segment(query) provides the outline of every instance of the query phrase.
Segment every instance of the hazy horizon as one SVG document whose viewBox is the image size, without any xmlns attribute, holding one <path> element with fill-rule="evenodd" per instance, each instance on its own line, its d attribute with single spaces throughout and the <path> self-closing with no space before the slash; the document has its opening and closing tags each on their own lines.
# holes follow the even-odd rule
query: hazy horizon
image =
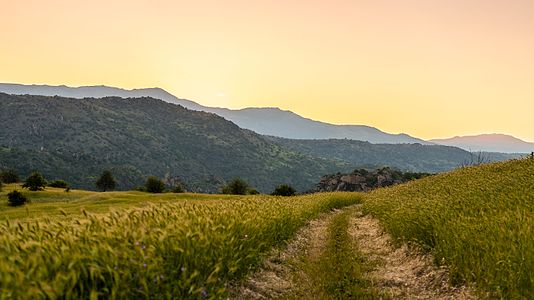
<svg viewBox="0 0 534 300">
<path fill-rule="evenodd" d="M 484 138 L 492 138 L 494 135 L 496 143 L 501 136 L 510 136 L 532 144 L 534 142 L 508 133 L 498 132 L 479 132 L 481 133 L 476 133 L 461 135 L 448 136 L 425 139 L 424 140 L 432 142 L 435 140 L 442 140 L 460 138 L 475 138 L 479 137 Z M 162 89 L 156 86 L 152 87 L 125 88 L 100 84 L 100 85 L 73 86 L 61 85 L 52 85 L 44 83 L 27 83 L 27 84 L 8 82 L 0 82 L 0 84 L 26 85 L 31 86 L 46 86 L 51 87 L 62 86 L 68 88 L 98 87 L 115 88 L 127 91 L 150 89 Z M 336 125 L 345 126 L 357 125 L 368 126 L 367 124 L 347 123 L 330 123 L 322 120 L 314 119 L 294 111 L 284 109 L 279 107 L 270 106 L 243 106 L 245 107 L 229 108 L 233 110 L 250 109 L 278 109 L 294 113 L 301 117 L 315 121 Z M 399 128 L 397 132 L 386 132 L 392 134 L 407 134 L 413 137 L 420 138 L 408 132 L 403 131 Z M 180 99 L 192 101 L 201 105 L 209 107 L 205 104 L 199 102 L 194 99 L 187 99 L 178 95 L 173 95 Z M 218 107 L 221 108 L 228 108 L 226 107 Z M 382 128 L 376 128 L 380 130 Z M 169 92 L 164 89 L 164 91 Z"/>
<path fill-rule="evenodd" d="M 77 86 L 103 85 L 127 88 L 160 87 L 180 98 L 186 98 L 203 105 L 232 108 L 257 107 L 278 107 L 312 119 L 334 124 L 360 124 L 372 126 L 391 133 L 405 133 L 425 139 L 492 133 L 508 134 L 529 141 L 534 141 L 530 112 L 534 110 L 534 17 L 534 3 L 529 1 L 415 1 L 311 1 L 304 4 L 278 1 L 227 1 L 223 3 L 214 1 L 113 1 L 74 2 L 63 0 L 45 1 L 22 1 L 5 3 L 1 13 L 0 24 L 4 29 L 0 35 L 4 41 L 0 50 L 0 82 Z"/>
</svg>

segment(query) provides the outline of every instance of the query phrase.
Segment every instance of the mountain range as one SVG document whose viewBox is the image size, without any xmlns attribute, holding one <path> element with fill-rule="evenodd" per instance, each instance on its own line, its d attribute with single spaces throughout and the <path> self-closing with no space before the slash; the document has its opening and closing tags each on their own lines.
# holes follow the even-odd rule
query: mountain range
<svg viewBox="0 0 534 300">
<path fill-rule="evenodd" d="M 180 105 L 188 109 L 213 113 L 219 115 L 243 128 L 248 129 L 260 134 L 292 139 L 349 139 L 369 142 L 376 144 L 393 144 L 416 143 L 427 145 L 437 144 L 458 147 L 468 151 L 476 152 L 529 153 L 534 150 L 534 143 L 526 142 L 512 136 L 501 134 L 486 134 L 471 136 L 461 136 L 445 139 L 434 139 L 426 141 L 406 134 L 390 134 L 373 127 L 364 125 L 336 125 L 309 119 L 290 111 L 282 110 L 278 108 L 247 108 L 234 110 L 225 108 L 203 106 L 193 101 L 179 98 L 160 88 L 145 88 L 129 90 L 115 87 L 103 86 L 88 86 L 76 87 L 44 85 L 29 85 L 5 83 L 0 83 L 0 92 L 18 95 L 33 95 L 58 96 L 82 99 L 83 98 L 120 97 L 124 98 L 149 97 Z"/>
<path fill-rule="evenodd" d="M 509 135 L 499 134 L 480 134 L 482 135 L 462 136 L 458 136 L 446 139 L 434 139 L 429 141 L 437 144 L 458 147 L 468 151 L 475 151 L 473 152 L 482 151 L 492 152 L 513 153 L 531 153 L 534 149 L 534 143 L 527 142 Z"/>
<path fill-rule="evenodd" d="M 364 167 L 388 166 L 402 170 L 433 173 L 450 170 L 463 164 L 471 158 L 470 153 L 456 147 L 414 144 L 376 144 L 345 139 L 313 140 L 292 139 L 264 136 L 241 127 L 215 114 L 192 110 L 157 99 L 147 97 L 129 98 L 112 97 L 79 99 L 53 96 L 12 95 L 0 93 L 0 169 L 16 169 L 23 177 L 35 170 L 41 171 L 49 180 L 65 179 L 75 187 L 92 189 L 96 179 L 103 170 L 110 169 L 118 180 L 120 189 L 129 189 L 143 184 L 147 176 L 152 175 L 162 178 L 170 185 L 176 182 L 184 183 L 191 192 L 216 192 L 232 178 L 241 177 L 262 192 L 270 192 L 278 184 L 287 183 L 302 191 L 309 190 L 319 181 L 322 175 L 339 172 L 348 172 Z M 501 155 L 491 158 L 495 160 L 503 160 L 511 157 Z"/>
<path fill-rule="evenodd" d="M 282 110 L 278 108 L 248 108 L 233 110 L 225 108 L 209 107 L 201 105 L 193 101 L 179 98 L 160 88 L 148 88 L 128 90 L 114 87 L 102 86 L 90 86 L 76 87 L 41 85 L 29 85 L 0 83 L 0 92 L 19 95 L 31 95 L 58 96 L 74 98 L 99 98 L 112 96 L 125 98 L 146 97 L 151 97 L 182 106 L 189 109 L 213 113 L 223 117 L 242 128 L 248 129 L 260 134 L 295 139 L 349 139 L 367 141 L 373 143 L 389 143 L 394 144 L 409 143 L 432 144 L 426 141 L 404 134 L 390 134 L 373 127 L 362 125 L 335 125 L 309 119 L 289 111 Z"/>
<path fill-rule="evenodd" d="M 463 165 L 475 164 L 478 159 L 485 161 L 499 161 L 517 158 L 517 154 L 496 153 L 490 152 L 472 153 L 456 147 L 437 145 L 405 144 L 374 144 L 367 142 L 345 139 L 312 140 L 292 139 L 273 137 L 266 138 L 290 151 L 324 159 L 333 159 L 345 162 L 352 166 L 359 166 L 372 169 L 388 166 L 405 171 L 438 173 L 448 171 Z"/>
</svg>

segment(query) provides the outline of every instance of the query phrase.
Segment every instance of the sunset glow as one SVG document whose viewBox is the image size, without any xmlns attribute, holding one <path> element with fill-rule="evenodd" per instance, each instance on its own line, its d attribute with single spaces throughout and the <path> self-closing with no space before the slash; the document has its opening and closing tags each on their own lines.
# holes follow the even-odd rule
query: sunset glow
<svg viewBox="0 0 534 300">
<path fill-rule="evenodd" d="M 534 142 L 534 1 L 474 0 L 336 1 L 192 1 L 134 0 L 124 1 L 20 0 L 2 2 L 0 18 L 0 82 L 78 86 L 83 85 L 108 85 L 126 88 L 161 87 L 181 98 L 187 98 L 204 105 L 233 108 L 274 106 L 291 110 L 305 117 L 337 124 L 366 124 L 391 133 L 403 132 L 425 139 L 471 134 L 500 132 Z"/>
</svg>

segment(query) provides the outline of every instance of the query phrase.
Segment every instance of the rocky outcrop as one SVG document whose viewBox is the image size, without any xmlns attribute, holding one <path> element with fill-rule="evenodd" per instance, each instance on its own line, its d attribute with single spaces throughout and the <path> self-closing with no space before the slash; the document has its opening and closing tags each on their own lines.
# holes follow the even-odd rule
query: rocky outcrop
<svg viewBox="0 0 534 300">
<path fill-rule="evenodd" d="M 348 174 L 342 174 L 340 173 L 323 176 L 320 181 L 311 192 L 351 191 L 363 191 L 363 192 L 382 187 L 403 183 L 415 179 L 417 179 L 430 175 L 426 173 L 419 173 L 403 172 L 391 169 L 387 167 L 375 170 L 368 170 L 364 169 L 356 170 L 352 173 Z"/>
</svg>

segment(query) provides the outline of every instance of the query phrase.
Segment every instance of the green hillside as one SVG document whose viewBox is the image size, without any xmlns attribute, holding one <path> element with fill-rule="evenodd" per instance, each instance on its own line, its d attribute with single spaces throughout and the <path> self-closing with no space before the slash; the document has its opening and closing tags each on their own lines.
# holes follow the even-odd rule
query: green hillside
<svg viewBox="0 0 534 300">
<path fill-rule="evenodd" d="M 215 192 L 228 180 L 238 176 L 246 180 L 261 191 L 270 192 L 279 183 L 288 183 L 300 190 L 305 190 L 318 180 L 322 174 L 338 171 L 341 165 L 325 159 L 317 159 L 285 150 L 281 147 L 250 131 L 241 129 L 234 124 L 213 114 L 188 110 L 182 107 L 151 98 L 132 98 L 74 99 L 58 97 L 32 96 L 16 96 L 0 93 L 0 168 L 13 168 L 26 175 L 33 170 L 39 170 L 49 179 L 65 179 L 80 188 L 93 188 L 97 177 L 104 169 L 111 169 L 118 180 L 120 189 L 128 189 L 142 184 L 148 175 L 171 178 L 179 178 L 193 191 Z"/>
<path fill-rule="evenodd" d="M 39 96 L 15 96 L 0 93 L 0 169 L 16 169 L 23 177 L 35 170 L 42 172 L 48 180 L 63 179 L 69 181 L 75 188 L 93 189 L 95 181 L 104 169 L 110 169 L 118 180 L 118 189 L 130 189 L 143 183 L 147 176 L 152 175 L 165 178 L 167 182 L 182 181 L 190 191 L 205 192 L 217 192 L 228 180 L 239 176 L 263 192 L 271 192 L 276 185 L 286 183 L 293 185 L 300 191 L 310 190 L 324 174 L 350 171 L 363 167 L 390 166 L 402 170 L 422 172 L 438 172 L 452 169 L 469 160 L 471 154 L 458 148 L 439 146 L 425 146 L 417 144 L 386 145 L 347 140 L 292 140 L 261 136 L 251 131 L 245 130 L 226 120 L 213 114 L 188 110 L 182 107 L 151 98 L 123 98 L 79 99 Z"/>
<path fill-rule="evenodd" d="M 388 166 L 407 171 L 418 172 L 426 172 L 433 173 L 449 171 L 462 165 L 476 162 L 479 158 L 479 154 L 466 151 L 459 148 L 453 147 L 434 145 L 408 144 L 372 144 L 367 142 L 344 139 L 310 140 L 292 139 L 288 139 L 273 137 L 266 137 L 270 140 L 289 150 L 311 156 L 338 160 L 354 166 L 371 167 L 377 167 Z M 482 153 L 480 158 L 486 161 L 499 161 L 511 159 L 519 156 L 512 154 L 490 153 Z"/>
<path fill-rule="evenodd" d="M 474 283 L 483 296 L 509 299 L 529 299 L 534 293 L 534 159 L 529 158 L 501 163 L 459 169 L 453 172 L 437 175 L 395 187 L 377 190 L 365 196 L 364 206 L 367 212 L 380 219 L 385 229 L 400 241 L 413 241 L 432 251 L 437 263 L 449 265 L 453 280 L 457 283 L 463 282 Z"/>
</svg>

